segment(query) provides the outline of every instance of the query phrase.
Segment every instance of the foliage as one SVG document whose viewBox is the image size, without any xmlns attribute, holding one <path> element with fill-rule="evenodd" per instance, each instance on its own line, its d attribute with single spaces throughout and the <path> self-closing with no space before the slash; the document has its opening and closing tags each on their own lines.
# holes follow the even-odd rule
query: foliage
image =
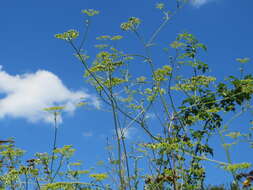
<svg viewBox="0 0 253 190">
<path fill-rule="evenodd" d="M 146 42 L 139 32 L 142 20 L 136 17 L 131 17 L 120 25 L 123 32 L 129 32 L 136 36 L 143 46 L 144 52 L 131 53 L 123 52 L 120 48 L 115 46 L 115 41 L 123 39 L 123 35 L 102 35 L 96 39 L 100 42 L 95 47 L 99 50 L 93 60 L 83 51 L 85 39 L 79 39 L 80 33 L 76 30 L 70 30 L 54 36 L 65 41 L 73 48 L 75 55 L 84 67 L 85 71 L 84 76 L 107 107 L 111 110 L 115 134 L 112 147 L 108 141 L 109 169 L 106 173 L 91 173 L 87 170 L 73 168 L 82 166 L 79 162 L 70 163 L 71 157 L 75 151 L 72 146 L 56 147 L 57 124 L 55 122 L 55 135 L 52 153 L 37 153 L 33 159 L 27 160 L 27 164 L 22 164 L 21 159 L 24 152 L 14 147 L 11 141 L 0 146 L 1 164 L 1 181 L 2 189 L 26 189 L 30 188 L 41 189 L 104 189 L 135 190 L 140 189 L 151 190 L 174 189 L 172 190 L 224 189 L 224 187 L 205 187 L 206 171 L 204 165 L 211 162 L 230 173 L 233 178 L 230 189 L 252 188 L 252 171 L 245 173 L 251 169 L 251 163 L 236 163 L 232 162 L 230 151 L 232 146 L 242 142 L 252 144 L 250 124 L 248 134 L 243 134 L 237 131 L 230 131 L 230 123 L 243 113 L 252 109 L 251 103 L 253 91 L 253 75 L 244 73 L 244 67 L 240 68 L 241 77 L 229 76 L 223 81 L 217 81 L 216 77 L 210 75 L 208 65 L 201 60 L 201 53 L 207 51 L 207 47 L 198 41 L 194 35 L 186 32 L 179 33 L 173 42 L 168 42 L 167 53 L 170 52 L 167 59 L 162 64 L 160 59 L 149 53 L 162 29 L 169 21 L 187 2 L 178 0 L 174 9 L 168 11 L 164 3 L 157 3 L 156 7 L 164 16 L 159 27 L 154 31 L 152 35 Z M 125 131 L 131 127 L 141 128 L 146 136 L 146 141 L 140 142 L 132 146 L 126 143 Z M 214 160 L 215 150 L 210 144 L 210 138 L 219 135 L 227 157 L 227 162 Z M 89 9 L 81 11 L 87 16 L 86 30 L 88 30 L 90 19 L 100 11 Z M 44 109 L 53 113 L 55 118 L 65 106 Z M 151 113 L 155 113 L 155 119 L 158 121 L 154 127 L 147 117 Z M 237 58 L 238 64 L 245 64 L 251 60 L 248 58 Z M 139 62 L 148 74 L 136 71 Z M 146 163 L 147 167 L 141 170 L 140 163 Z M 225 137 L 231 138 L 232 143 L 226 143 Z M 226 122 L 225 118 L 232 115 L 231 119 Z M 90 182 L 81 181 L 89 178 Z M 188 71 L 186 76 L 182 70 Z M 136 49 L 124 50 L 131 52 Z M 86 178 L 81 177 L 88 174 Z"/>
<path fill-rule="evenodd" d="M 95 187 L 100 187 L 97 183 L 105 178 L 106 174 L 90 174 L 90 178 L 96 178 L 96 180 L 91 179 L 89 183 L 83 183 L 79 181 L 92 171 L 80 169 L 82 168 L 82 164 L 78 162 L 71 162 L 71 157 L 75 151 L 70 145 L 65 145 L 64 147 L 55 149 L 54 152 L 54 157 L 47 153 L 36 153 L 33 158 L 25 161 L 25 163 L 22 162 L 22 157 L 25 151 L 15 148 L 12 140 L 9 140 L 4 143 L 0 145 L 1 164 L 0 167 L 1 174 L 0 178 L 1 184 L 1 189 L 11 189 L 15 190 L 22 189 L 41 189 L 45 190 L 68 189 L 89 189 L 94 186 Z M 50 166 L 54 162 L 55 166 L 51 168 Z"/>
</svg>

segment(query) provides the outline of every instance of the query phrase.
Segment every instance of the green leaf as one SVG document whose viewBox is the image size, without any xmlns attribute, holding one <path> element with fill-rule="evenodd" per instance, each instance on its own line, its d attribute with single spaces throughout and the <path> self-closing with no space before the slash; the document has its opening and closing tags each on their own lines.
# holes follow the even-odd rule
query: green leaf
<svg viewBox="0 0 253 190">
<path fill-rule="evenodd" d="M 185 44 L 178 41 L 175 41 L 173 42 L 169 45 L 173 48 L 178 49 L 180 47 L 185 45 Z"/>
<path fill-rule="evenodd" d="M 202 43 L 198 43 L 196 46 L 203 49 L 203 50 L 207 51 L 207 47 L 203 44 Z"/>
</svg>

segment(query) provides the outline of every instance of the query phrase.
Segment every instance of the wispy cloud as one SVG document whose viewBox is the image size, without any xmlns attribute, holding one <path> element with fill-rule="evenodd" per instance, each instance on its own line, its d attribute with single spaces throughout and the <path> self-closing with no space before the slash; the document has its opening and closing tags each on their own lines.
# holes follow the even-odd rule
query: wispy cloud
<svg viewBox="0 0 253 190">
<path fill-rule="evenodd" d="M 134 137 L 136 135 L 137 131 L 136 129 L 132 127 L 127 127 L 129 128 L 123 128 L 122 130 L 118 130 L 118 133 L 121 139 L 123 136 L 123 138 L 130 139 Z"/>
<path fill-rule="evenodd" d="M 157 116 L 153 113 L 147 113 L 145 118 L 148 119 L 153 119 Z"/>
<path fill-rule="evenodd" d="M 2 66 L 0 66 L 0 96 L 1 94 L 0 103 L 0 120 L 6 117 L 19 118 L 23 118 L 31 122 L 43 121 L 46 122 L 52 122 L 52 114 L 46 112 L 42 109 L 54 106 L 66 106 L 65 112 L 69 113 L 73 113 L 76 109 L 76 105 L 81 99 L 85 100 L 89 100 L 94 106 L 99 107 L 99 102 L 92 96 L 88 94 L 83 91 L 73 91 L 68 89 L 56 75 L 48 71 L 44 70 L 39 70 L 34 73 L 27 73 L 20 75 L 11 75 L 2 69 Z"/>
<path fill-rule="evenodd" d="M 84 131 L 82 135 L 84 136 L 82 137 L 92 137 L 93 135 L 93 133 L 89 131 L 85 132 Z"/>
<path fill-rule="evenodd" d="M 213 1 L 214 0 L 190 0 L 190 2 L 193 6 L 198 8 L 204 5 L 205 4 L 206 4 Z"/>
</svg>

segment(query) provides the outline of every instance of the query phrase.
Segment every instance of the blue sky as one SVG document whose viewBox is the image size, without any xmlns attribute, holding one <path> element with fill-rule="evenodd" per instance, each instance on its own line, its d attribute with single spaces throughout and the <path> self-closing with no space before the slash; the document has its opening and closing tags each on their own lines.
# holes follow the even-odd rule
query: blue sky
<svg viewBox="0 0 253 190">
<path fill-rule="evenodd" d="M 68 109 L 63 115 L 59 136 L 59 145 L 72 144 L 78 149 L 76 158 L 82 160 L 89 166 L 95 165 L 96 161 L 105 159 L 105 137 L 112 135 L 112 122 L 110 118 L 110 113 L 100 110 L 103 106 L 96 97 L 94 91 L 85 81 L 82 77 L 84 70 L 73 55 L 71 48 L 66 44 L 54 38 L 54 34 L 71 29 L 82 29 L 85 18 L 81 13 L 81 9 L 91 8 L 100 10 L 101 14 L 94 18 L 91 31 L 87 41 L 87 53 L 93 58 L 95 54 L 94 45 L 96 36 L 107 35 L 122 34 L 119 25 L 132 15 L 140 18 L 144 21 L 141 26 L 142 32 L 145 36 L 150 36 L 156 27 L 161 16 L 159 12 L 154 8 L 156 1 L 150 0 L 127 1 L 119 0 L 101 1 L 97 0 L 89 1 L 76 0 L 72 2 L 65 0 L 23 1 L 13 0 L 0 2 L 0 21 L 1 25 L 0 46 L 0 63 L 1 67 L 0 74 L 0 124 L 1 130 L 0 139 L 15 137 L 18 146 L 28 151 L 28 155 L 37 152 L 47 152 L 52 144 L 53 130 L 50 123 L 50 117 L 42 108 L 55 105 L 66 104 Z M 240 1 L 232 0 L 195 0 L 178 13 L 167 27 L 162 31 L 157 43 L 159 48 L 165 47 L 175 39 L 177 33 L 187 31 L 193 34 L 208 47 L 208 52 L 203 55 L 205 61 L 210 65 L 212 72 L 219 79 L 223 79 L 227 75 L 237 74 L 239 65 L 234 60 L 239 57 L 248 57 L 252 59 L 253 29 L 252 21 L 253 17 L 253 0 Z M 124 33 L 125 38 L 123 42 L 126 49 L 133 47 L 137 44 L 135 36 Z M 86 108 L 75 109 L 74 104 L 78 102 L 80 96 L 91 104 Z M 138 136 L 138 131 L 133 130 L 129 133 L 129 138 Z M 252 73 L 253 68 L 252 62 L 247 65 L 247 72 Z M 225 181 L 219 177 L 213 176 L 213 180 L 218 183 Z"/>
</svg>

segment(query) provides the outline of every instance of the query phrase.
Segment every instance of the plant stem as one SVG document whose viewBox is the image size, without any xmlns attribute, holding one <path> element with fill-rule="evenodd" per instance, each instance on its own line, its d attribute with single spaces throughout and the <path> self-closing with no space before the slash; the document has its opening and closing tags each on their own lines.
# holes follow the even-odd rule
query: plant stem
<svg viewBox="0 0 253 190">
<path fill-rule="evenodd" d="M 56 149 L 57 137 L 58 130 L 57 121 L 57 114 L 59 113 L 55 112 L 54 113 L 54 136 L 53 143 L 52 156 L 50 170 L 50 174 L 51 178 L 50 182 L 53 182 L 54 178 L 52 175 L 53 175 L 53 168 L 55 157 L 54 159 L 55 154 L 54 150 Z"/>
</svg>

